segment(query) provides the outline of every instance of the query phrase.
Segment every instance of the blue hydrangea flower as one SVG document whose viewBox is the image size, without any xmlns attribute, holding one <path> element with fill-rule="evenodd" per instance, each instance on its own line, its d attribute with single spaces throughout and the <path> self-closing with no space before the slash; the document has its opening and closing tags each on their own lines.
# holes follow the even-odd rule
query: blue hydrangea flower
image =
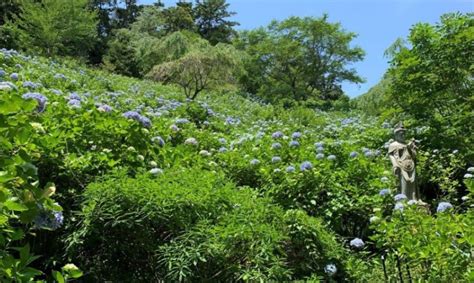
<svg viewBox="0 0 474 283">
<path fill-rule="evenodd" d="M 99 106 L 98 109 L 99 111 L 104 112 L 110 112 L 114 109 L 112 107 L 106 104 L 103 104 Z"/>
<path fill-rule="evenodd" d="M 77 93 L 74 92 L 70 93 L 70 94 L 68 98 L 70 100 L 77 100 L 81 101 L 81 98 Z"/>
<path fill-rule="evenodd" d="M 275 139 L 281 138 L 285 135 L 280 131 L 276 131 L 278 132 L 274 132 L 272 135 L 272 138 Z"/>
<path fill-rule="evenodd" d="M 42 209 L 38 214 L 33 221 L 36 228 L 44 229 L 55 230 L 62 226 L 64 219 L 64 217 L 61 211 L 55 211 L 53 212 Z"/>
<path fill-rule="evenodd" d="M 54 89 L 50 89 L 51 92 L 56 95 L 62 95 L 62 91 L 60 90 Z"/>
<path fill-rule="evenodd" d="M 332 264 L 328 264 L 324 267 L 324 271 L 328 276 L 332 276 L 337 272 L 337 268 L 336 265 L 331 263 Z"/>
<path fill-rule="evenodd" d="M 398 202 L 405 200 L 407 200 L 407 196 L 404 194 L 401 193 L 396 195 L 395 194 L 394 199 L 397 203 Z"/>
<path fill-rule="evenodd" d="M 156 136 L 154 137 L 150 140 L 154 143 L 157 143 L 158 145 L 163 146 L 165 145 L 165 143 L 164 139 L 160 136 Z"/>
<path fill-rule="evenodd" d="M 316 150 L 319 154 L 320 153 L 324 152 L 324 148 L 322 147 L 317 147 Z"/>
<path fill-rule="evenodd" d="M 323 147 L 324 143 L 322 142 L 317 142 L 314 144 L 316 148 L 321 147 Z"/>
<path fill-rule="evenodd" d="M 359 249 L 363 248 L 365 245 L 365 244 L 362 239 L 358 238 L 354 238 L 354 239 L 350 241 L 350 246 L 354 248 Z"/>
<path fill-rule="evenodd" d="M 326 156 L 322 153 L 318 153 L 316 156 L 316 159 L 321 160 Z"/>
<path fill-rule="evenodd" d="M 2 77 L 6 75 L 6 72 L 2 69 L 0 69 L 0 77 Z"/>
<path fill-rule="evenodd" d="M 143 125 L 145 127 L 151 127 L 151 121 L 150 119 L 139 114 L 138 112 L 134 111 L 128 111 L 123 114 L 123 115 L 125 118 L 130 119 L 137 121 Z"/>
<path fill-rule="evenodd" d="M 225 138 L 220 138 L 218 139 L 219 143 L 223 144 L 227 144 L 225 143 L 227 142 Z"/>
<path fill-rule="evenodd" d="M 350 158 L 356 158 L 358 156 L 358 152 L 354 151 L 352 151 L 349 155 Z"/>
<path fill-rule="evenodd" d="M 273 162 L 271 163 L 276 163 L 281 162 L 281 157 L 277 156 L 273 156 L 271 161 Z"/>
<path fill-rule="evenodd" d="M 394 210 L 401 211 L 405 210 L 404 209 L 404 207 L 403 203 L 399 202 L 397 202 L 394 207 Z"/>
<path fill-rule="evenodd" d="M 300 145 L 300 143 L 298 141 L 294 140 L 292 140 L 289 145 L 291 147 L 296 148 L 294 147 L 299 147 Z"/>
<path fill-rule="evenodd" d="M 313 167 L 312 163 L 308 161 L 304 161 L 300 166 L 300 170 L 302 171 L 311 170 Z"/>
<path fill-rule="evenodd" d="M 10 79 L 16 81 L 17 81 L 19 77 L 18 73 L 13 73 L 11 74 L 10 75 Z"/>
<path fill-rule="evenodd" d="M 291 139 L 298 139 L 302 136 L 301 132 L 294 132 L 291 137 L 293 138 Z"/>
<path fill-rule="evenodd" d="M 65 80 L 66 78 L 67 77 L 63 74 L 58 73 L 54 75 L 54 79 L 61 79 Z"/>
<path fill-rule="evenodd" d="M 140 116 L 139 122 L 143 125 L 141 126 L 147 127 L 145 128 L 150 128 L 152 125 L 151 120 L 148 118 L 144 116 Z"/>
<path fill-rule="evenodd" d="M 24 99 L 33 99 L 37 101 L 38 102 L 37 111 L 39 112 L 43 112 L 45 109 L 47 101 L 47 98 L 41 94 L 39 93 L 26 93 L 21 97 Z"/>
<path fill-rule="evenodd" d="M 390 194 L 390 190 L 388 189 L 382 189 L 381 191 L 380 189 L 379 195 L 381 196 L 385 196 Z"/>
<path fill-rule="evenodd" d="M 252 159 L 250 162 L 251 165 L 255 165 L 254 166 L 259 164 L 261 162 L 257 159 Z"/>
<path fill-rule="evenodd" d="M 185 124 L 189 123 L 189 120 L 185 118 L 180 118 L 176 120 L 175 123 L 176 124 Z"/>
<path fill-rule="evenodd" d="M 80 108 L 81 106 L 81 101 L 76 99 L 71 99 L 68 101 L 68 105 L 72 108 Z"/>
<path fill-rule="evenodd" d="M 335 161 L 336 160 L 336 156 L 334 155 L 330 155 L 326 158 L 331 161 Z"/>
<path fill-rule="evenodd" d="M 452 204 L 451 204 L 448 202 L 441 202 L 438 204 L 437 211 L 438 213 L 442 212 L 446 212 L 445 211 L 453 208 Z"/>
<path fill-rule="evenodd" d="M 35 89 L 39 87 L 39 85 L 33 82 L 29 81 L 24 81 L 26 82 L 22 82 L 24 83 L 22 84 L 24 88 L 26 88 Z"/>
<path fill-rule="evenodd" d="M 228 151 L 226 147 L 220 147 L 219 150 L 220 153 L 224 153 Z"/>
<path fill-rule="evenodd" d="M 271 149 L 275 149 L 273 150 L 278 149 L 279 149 L 283 146 L 279 143 L 273 143 L 271 147 Z"/>
<path fill-rule="evenodd" d="M 374 153 L 370 150 L 366 151 L 365 150 L 364 155 L 365 157 L 370 158 L 374 157 Z"/>
<path fill-rule="evenodd" d="M 286 172 L 290 173 L 295 171 L 295 167 L 290 165 L 291 166 L 289 166 L 286 168 Z"/>
</svg>

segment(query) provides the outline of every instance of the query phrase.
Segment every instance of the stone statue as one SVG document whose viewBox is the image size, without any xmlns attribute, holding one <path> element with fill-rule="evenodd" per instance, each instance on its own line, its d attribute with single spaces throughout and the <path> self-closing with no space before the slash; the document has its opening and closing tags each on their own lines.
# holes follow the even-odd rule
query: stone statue
<svg viewBox="0 0 474 283">
<path fill-rule="evenodd" d="M 405 141 L 405 129 L 400 121 L 394 130 L 395 141 L 391 142 L 388 149 L 388 154 L 393 167 L 393 172 L 399 179 L 401 193 L 405 194 L 409 200 L 421 201 L 419 193 L 416 184 L 416 172 L 415 168 L 416 162 L 416 148 L 415 141 L 413 138 L 407 145 Z"/>
</svg>

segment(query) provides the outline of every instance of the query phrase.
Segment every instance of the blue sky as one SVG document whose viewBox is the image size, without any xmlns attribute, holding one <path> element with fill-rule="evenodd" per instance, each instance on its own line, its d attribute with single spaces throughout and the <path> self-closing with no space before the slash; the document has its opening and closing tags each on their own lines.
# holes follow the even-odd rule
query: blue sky
<svg viewBox="0 0 474 283">
<path fill-rule="evenodd" d="M 442 14 L 449 12 L 474 12 L 474 0 L 227 0 L 230 5 L 230 10 L 238 13 L 233 18 L 240 23 L 239 29 L 251 29 L 262 26 L 266 26 L 272 19 L 282 20 L 290 16 L 312 16 L 319 17 L 324 13 L 328 13 L 330 22 L 340 22 L 345 29 L 357 33 L 358 37 L 353 43 L 363 48 L 367 52 L 364 61 L 353 65 L 361 76 L 365 78 L 366 82 L 360 85 L 344 84 L 343 89 L 349 96 L 354 97 L 364 93 L 371 87 L 377 83 L 384 73 L 388 66 L 387 60 L 383 55 L 386 48 L 398 37 L 406 37 L 411 26 L 418 22 L 436 23 Z M 172 0 L 163 1 L 166 7 L 173 5 L 178 1 Z M 152 3 L 152 0 L 139 0 L 138 3 Z"/>
</svg>

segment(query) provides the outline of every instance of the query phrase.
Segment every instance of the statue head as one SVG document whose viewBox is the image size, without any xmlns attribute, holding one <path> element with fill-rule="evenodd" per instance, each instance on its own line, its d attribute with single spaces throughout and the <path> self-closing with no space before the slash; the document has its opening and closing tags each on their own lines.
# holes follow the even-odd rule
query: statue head
<svg viewBox="0 0 474 283">
<path fill-rule="evenodd" d="M 401 121 L 400 123 L 398 123 L 394 130 L 394 132 L 395 140 L 402 143 L 405 142 L 405 129 Z"/>
</svg>

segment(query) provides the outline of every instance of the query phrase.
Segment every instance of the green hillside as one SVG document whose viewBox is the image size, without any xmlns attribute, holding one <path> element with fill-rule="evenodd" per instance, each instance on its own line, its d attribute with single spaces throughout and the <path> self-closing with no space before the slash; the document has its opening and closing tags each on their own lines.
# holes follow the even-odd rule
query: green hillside
<svg viewBox="0 0 474 283">
<path fill-rule="evenodd" d="M 392 126 L 354 112 L 345 114 L 300 108 L 285 109 L 248 99 L 231 92 L 207 92 L 195 101 L 186 101 L 176 88 L 93 70 L 68 61 L 53 61 L 38 57 L 25 56 L 15 51 L 2 50 L 0 54 L 1 94 L 0 99 L 1 145 L 2 231 L 2 244 L 9 260 L 2 261 L 2 277 L 27 278 L 32 275 L 75 278 L 80 272 L 65 263 L 73 263 L 82 270 L 84 281 L 177 281 L 292 280 L 383 281 L 385 276 L 396 278 L 399 263 L 415 278 L 430 280 L 436 278 L 464 280 L 472 276 L 472 262 L 468 254 L 473 244 L 473 214 L 438 213 L 436 218 L 420 211 L 421 207 L 405 204 L 395 209 L 396 182 L 386 157 L 386 143 L 392 136 Z M 467 208 L 468 202 L 450 199 L 460 213 Z M 436 214 L 439 200 L 433 197 L 430 210 Z M 428 168 L 427 156 L 421 155 L 419 167 Z M 460 157 L 450 156 L 449 164 L 455 167 Z M 35 261 L 28 259 L 33 254 L 43 256 Z M 24 251 L 17 255 L 15 249 L 21 245 Z M 422 178 L 429 178 L 428 173 L 421 173 Z"/>
</svg>

